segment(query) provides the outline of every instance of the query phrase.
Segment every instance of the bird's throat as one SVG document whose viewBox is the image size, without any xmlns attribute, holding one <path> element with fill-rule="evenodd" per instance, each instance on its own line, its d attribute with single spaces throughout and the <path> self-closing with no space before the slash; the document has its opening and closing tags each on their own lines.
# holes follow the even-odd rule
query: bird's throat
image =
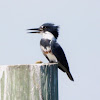
<svg viewBox="0 0 100 100">
<path fill-rule="evenodd" d="M 43 32 L 43 38 L 45 39 L 52 40 L 50 41 L 55 40 L 56 42 L 56 39 L 53 34 L 49 32 L 45 32 L 44 34 Z"/>
</svg>

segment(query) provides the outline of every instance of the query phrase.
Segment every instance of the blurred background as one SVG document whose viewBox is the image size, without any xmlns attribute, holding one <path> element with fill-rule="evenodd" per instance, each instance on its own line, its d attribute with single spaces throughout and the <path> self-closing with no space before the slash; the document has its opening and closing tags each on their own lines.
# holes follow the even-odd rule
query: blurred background
<svg viewBox="0 0 100 100">
<path fill-rule="evenodd" d="M 48 22 L 53 23 L 60 26 L 58 42 L 62 47 L 63 48 L 69 63 L 70 69 L 71 72 L 74 78 L 75 82 L 71 82 L 68 78 L 66 74 L 59 70 L 58 72 L 59 78 L 59 100 L 100 100 L 100 0 L 47 0 L 1 0 L 0 3 L 0 65 L 26 64 L 33 64 L 37 61 L 40 60 L 44 62 L 44 63 L 48 63 L 47 59 L 43 56 L 42 52 L 41 52 L 39 43 L 41 38 L 41 35 L 35 34 L 28 34 L 26 30 L 30 28 L 34 28 L 38 27 L 44 23 Z"/>
</svg>

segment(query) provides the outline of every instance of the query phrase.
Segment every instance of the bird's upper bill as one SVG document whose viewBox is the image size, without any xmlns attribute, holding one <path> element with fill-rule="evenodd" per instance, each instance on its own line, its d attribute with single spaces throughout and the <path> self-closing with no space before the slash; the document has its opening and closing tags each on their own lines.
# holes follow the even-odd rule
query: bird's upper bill
<svg viewBox="0 0 100 100">
<path fill-rule="evenodd" d="M 32 29 L 27 29 L 30 30 L 33 32 L 27 32 L 30 33 L 40 33 L 40 28 L 34 28 Z"/>
</svg>

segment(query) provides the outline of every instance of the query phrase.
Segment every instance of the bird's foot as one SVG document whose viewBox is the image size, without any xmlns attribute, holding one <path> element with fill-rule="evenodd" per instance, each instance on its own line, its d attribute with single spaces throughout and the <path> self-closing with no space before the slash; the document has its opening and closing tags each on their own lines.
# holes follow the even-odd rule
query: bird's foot
<svg viewBox="0 0 100 100">
<path fill-rule="evenodd" d="M 37 64 L 44 63 L 42 61 L 38 61 L 34 62 Z"/>
</svg>

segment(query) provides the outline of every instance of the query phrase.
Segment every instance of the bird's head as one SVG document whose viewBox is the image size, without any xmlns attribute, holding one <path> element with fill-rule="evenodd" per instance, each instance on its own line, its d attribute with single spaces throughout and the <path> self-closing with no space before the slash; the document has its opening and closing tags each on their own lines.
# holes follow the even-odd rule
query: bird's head
<svg viewBox="0 0 100 100">
<path fill-rule="evenodd" d="M 51 36 L 55 38 L 56 40 L 58 36 L 58 30 L 59 26 L 55 26 L 54 24 L 50 23 L 45 23 L 38 28 L 28 29 L 29 30 L 33 30 L 33 32 L 28 32 L 31 33 L 39 33 L 46 37 L 49 36 L 47 37 L 51 37 Z"/>
</svg>

